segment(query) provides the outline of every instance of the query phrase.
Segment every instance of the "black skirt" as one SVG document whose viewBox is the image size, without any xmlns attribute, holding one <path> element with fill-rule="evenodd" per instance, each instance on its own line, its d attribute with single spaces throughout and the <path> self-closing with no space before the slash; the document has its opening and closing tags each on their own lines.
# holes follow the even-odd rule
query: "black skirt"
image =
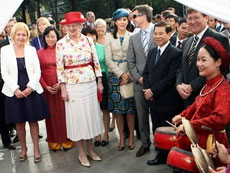
<svg viewBox="0 0 230 173">
<path fill-rule="evenodd" d="M 34 122 L 45 119 L 50 117 L 50 115 L 46 102 L 45 98 L 43 94 L 39 94 L 35 91 L 33 91 L 27 98 L 23 98 L 19 99 L 14 95 L 13 97 L 9 97 L 5 96 L 5 116 L 6 122 L 7 124 L 12 123 L 16 123 L 14 124 L 21 123 L 29 121 L 27 122 Z M 28 86 L 26 86 L 29 81 L 29 80 L 25 66 L 25 63 L 24 58 L 17 58 L 18 70 L 18 85 L 20 86 L 20 90 L 23 91 Z"/>
</svg>

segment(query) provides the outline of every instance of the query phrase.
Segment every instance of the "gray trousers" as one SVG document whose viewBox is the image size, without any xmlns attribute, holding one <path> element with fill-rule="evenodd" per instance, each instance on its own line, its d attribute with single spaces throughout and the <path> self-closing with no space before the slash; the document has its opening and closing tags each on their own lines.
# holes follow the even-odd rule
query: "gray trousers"
<svg viewBox="0 0 230 173">
<path fill-rule="evenodd" d="M 149 118 L 149 110 L 148 101 L 145 99 L 144 94 L 142 90 L 134 90 L 134 95 L 136 106 L 138 118 L 139 124 L 139 130 L 140 132 L 142 145 L 145 147 L 149 147 L 151 144 L 150 139 L 150 135 Z"/>
</svg>

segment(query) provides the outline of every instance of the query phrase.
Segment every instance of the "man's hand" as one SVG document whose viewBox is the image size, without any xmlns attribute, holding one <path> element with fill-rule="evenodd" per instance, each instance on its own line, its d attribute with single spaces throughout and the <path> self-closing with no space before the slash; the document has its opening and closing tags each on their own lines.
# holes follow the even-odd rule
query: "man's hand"
<svg viewBox="0 0 230 173">
<path fill-rule="evenodd" d="M 143 77 L 141 77 L 138 79 L 138 83 L 142 85 L 143 85 Z"/>
<path fill-rule="evenodd" d="M 151 90 L 152 89 L 143 89 L 144 95 L 145 95 L 145 99 L 151 101 L 153 100 L 153 94 Z"/>
<path fill-rule="evenodd" d="M 184 99 L 184 100 L 188 98 L 188 97 L 192 94 L 188 92 L 187 88 L 184 84 L 180 84 L 176 86 L 176 88 L 178 92 L 182 99 Z"/>
<path fill-rule="evenodd" d="M 186 84 L 182 83 L 182 84 L 188 93 L 191 95 L 191 94 L 193 90 L 190 84 Z"/>
</svg>

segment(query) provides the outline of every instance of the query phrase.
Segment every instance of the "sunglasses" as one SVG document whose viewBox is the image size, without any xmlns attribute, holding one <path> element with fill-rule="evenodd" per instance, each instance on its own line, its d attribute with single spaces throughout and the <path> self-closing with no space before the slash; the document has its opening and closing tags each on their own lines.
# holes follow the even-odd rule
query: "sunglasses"
<svg viewBox="0 0 230 173">
<path fill-rule="evenodd" d="M 133 20 L 134 19 L 138 17 L 143 16 L 140 14 L 134 14 L 133 16 Z"/>
</svg>

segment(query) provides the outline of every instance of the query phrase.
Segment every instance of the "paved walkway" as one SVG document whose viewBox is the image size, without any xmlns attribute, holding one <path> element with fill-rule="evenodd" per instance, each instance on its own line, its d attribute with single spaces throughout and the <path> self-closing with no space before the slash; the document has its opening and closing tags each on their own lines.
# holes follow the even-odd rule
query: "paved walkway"
<svg viewBox="0 0 230 173">
<path fill-rule="evenodd" d="M 95 147 L 95 152 L 102 157 L 102 162 L 90 161 L 92 167 L 86 168 L 81 166 L 77 158 L 77 149 L 76 147 L 66 152 L 62 150 L 57 152 L 49 151 L 47 144 L 45 141 L 46 137 L 45 123 L 43 121 L 39 123 L 40 125 L 40 131 L 43 135 L 43 137 L 40 141 L 40 148 L 42 156 L 42 162 L 35 164 L 33 161 L 33 147 L 28 127 L 27 125 L 27 129 L 28 159 L 24 162 L 19 162 L 18 159 L 20 151 L 20 147 L 19 143 L 16 143 L 17 149 L 12 151 L 3 148 L 0 141 L 0 173 L 40 173 L 44 172 L 51 173 L 85 173 L 83 172 L 92 173 L 98 173 L 96 172 L 105 173 L 164 173 L 171 173 L 172 169 L 167 166 L 163 164 L 158 166 L 149 166 L 146 164 L 147 160 L 154 158 L 156 154 L 152 145 L 151 147 L 151 151 L 143 156 L 138 158 L 134 156 L 142 143 L 138 140 L 135 141 L 136 147 L 134 150 L 129 150 L 127 146 L 124 151 L 117 151 L 118 141 L 118 135 L 116 127 L 113 132 L 110 132 L 110 140 L 109 144 L 105 147 Z"/>
</svg>

